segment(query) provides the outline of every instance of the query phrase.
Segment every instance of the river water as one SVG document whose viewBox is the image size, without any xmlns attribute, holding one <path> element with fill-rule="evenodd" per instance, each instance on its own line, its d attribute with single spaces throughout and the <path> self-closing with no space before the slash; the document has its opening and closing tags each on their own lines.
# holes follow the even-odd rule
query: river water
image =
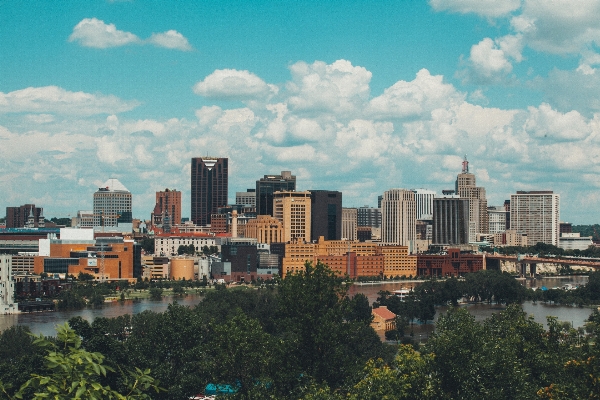
<svg viewBox="0 0 600 400">
<path fill-rule="evenodd" d="M 10 315 L 0 315 L 0 331 L 15 325 L 27 325 L 34 334 L 42 334 L 46 336 L 55 336 L 55 326 L 62 324 L 72 317 L 79 316 L 91 322 L 98 317 L 115 317 L 127 314 L 136 314 L 147 310 L 157 312 L 162 312 L 166 310 L 169 304 L 176 300 L 179 304 L 187 306 L 194 306 L 202 301 L 202 296 L 193 294 L 175 299 L 171 297 L 165 297 L 160 301 L 154 301 L 147 299 L 136 302 L 130 301 L 107 303 L 104 307 L 97 309 L 88 309 L 72 311 L 64 311 L 29 313 Z M 574 327 L 581 327 L 592 312 L 590 308 L 583 308 L 526 302 L 522 306 L 524 311 L 529 315 L 533 316 L 536 322 L 546 324 L 546 316 L 555 316 L 560 321 L 570 322 Z M 377 299 L 379 291 L 384 290 L 390 291 L 403 288 L 409 289 L 421 283 L 416 281 L 401 281 L 372 284 L 352 285 L 349 290 L 350 296 L 360 293 L 364 293 L 372 304 Z M 546 278 L 522 281 L 525 286 L 534 288 L 544 286 L 548 288 L 561 287 L 567 283 L 575 286 L 587 283 L 587 277 L 581 276 L 572 277 Z M 460 307 L 466 307 L 476 320 L 481 321 L 502 310 L 502 306 L 483 304 L 465 304 Z M 434 324 L 416 324 L 409 328 L 415 336 L 425 338 L 434 330 Z M 436 320 L 448 307 L 436 307 Z"/>
</svg>

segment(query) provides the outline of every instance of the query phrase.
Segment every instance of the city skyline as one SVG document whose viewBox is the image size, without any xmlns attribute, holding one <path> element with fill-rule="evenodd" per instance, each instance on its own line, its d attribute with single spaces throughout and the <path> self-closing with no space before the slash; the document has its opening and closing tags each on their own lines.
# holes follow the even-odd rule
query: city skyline
<svg viewBox="0 0 600 400">
<path fill-rule="evenodd" d="M 600 41 L 600 2 L 581 2 L 575 11 L 567 1 L 511 0 L 500 2 L 476 0 L 381 3 L 355 1 L 339 4 L 250 2 L 172 2 L 148 3 L 136 1 L 43 2 L 27 8 L 16 2 L 5 3 L 0 18 L 0 39 L 3 44 L 0 77 L 0 209 L 29 203 L 43 207 L 46 218 L 72 215 L 91 208 L 93 193 L 109 178 L 119 179 L 133 194 L 133 217 L 149 219 L 157 191 L 170 187 L 181 189 L 184 217 L 190 205 L 190 158 L 211 155 L 229 158 L 229 202 L 233 204 L 236 191 L 245 191 L 264 175 L 290 171 L 297 176 L 297 190 L 323 189 L 343 192 L 345 207 L 376 206 L 377 196 L 392 188 L 451 189 L 466 153 L 479 187 L 485 187 L 488 205 L 499 205 L 519 190 L 551 190 L 561 195 L 561 219 L 577 224 L 593 222 L 600 209 L 598 182 L 600 151 L 600 56 L 595 47 Z"/>
</svg>

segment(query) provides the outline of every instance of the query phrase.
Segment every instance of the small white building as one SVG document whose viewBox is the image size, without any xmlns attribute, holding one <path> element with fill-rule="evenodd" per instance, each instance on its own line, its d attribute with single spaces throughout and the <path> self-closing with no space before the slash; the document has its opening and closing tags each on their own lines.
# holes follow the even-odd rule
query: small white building
<svg viewBox="0 0 600 400">
<path fill-rule="evenodd" d="M 558 247 L 567 250 L 576 250 L 574 249 L 582 250 L 586 250 L 589 246 L 593 244 L 592 237 L 581 237 L 579 233 L 562 233 L 559 241 Z"/>
<path fill-rule="evenodd" d="M 0 255 L 0 314 L 14 314 L 19 312 L 18 308 L 18 304 L 14 302 L 14 297 L 15 287 L 12 275 L 12 255 Z"/>
<path fill-rule="evenodd" d="M 201 253 L 204 246 L 216 246 L 220 249 L 220 242 L 213 236 L 205 236 L 183 235 L 178 236 L 172 235 L 174 236 L 156 236 L 154 240 L 155 244 L 155 255 L 166 256 L 176 255 L 178 251 L 179 246 L 183 245 L 186 246 L 193 245 L 196 251 L 197 252 Z"/>
</svg>

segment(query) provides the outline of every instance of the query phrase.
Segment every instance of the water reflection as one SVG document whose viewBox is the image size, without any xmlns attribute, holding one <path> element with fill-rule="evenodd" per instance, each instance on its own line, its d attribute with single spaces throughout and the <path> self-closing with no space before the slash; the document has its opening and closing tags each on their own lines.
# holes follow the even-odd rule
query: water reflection
<svg viewBox="0 0 600 400">
<path fill-rule="evenodd" d="M 49 336 L 55 336 L 55 327 L 73 317 L 80 316 L 89 322 L 98 317 L 106 317 L 110 318 L 128 314 L 133 315 L 147 310 L 157 312 L 164 312 L 170 303 L 174 301 L 186 306 L 194 306 L 201 302 L 203 296 L 195 295 L 189 295 L 179 298 L 165 297 L 160 301 L 152 301 L 147 299 L 136 302 L 129 300 L 122 302 L 109 303 L 99 309 L 88 309 L 73 311 L 62 311 L 39 313 L 26 313 L 14 315 L 0 315 L 0 331 L 15 325 L 27 325 L 33 333 Z M 592 309 L 537 303 L 525 302 L 522 306 L 524 311 L 529 315 L 533 316 L 534 320 L 545 325 L 547 316 L 555 316 L 560 321 L 570 322 L 575 328 L 583 326 L 585 321 L 591 313 Z M 353 285 L 348 289 L 351 296 L 360 293 L 365 294 L 371 304 L 377 299 L 379 291 L 384 290 L 391 291 L 399 289 L 410 289 L 419 285 L 420 281 L 399 281 L 374 284 Z M 561 277 L 521 280 L 522 284 L 529 288 L 554 287 L 561 287 L 568 283 L 575 286 L 587 284 L 587 276 L 573 276 L 571 277 Z M 461 304 L 474 316 L 477 321 L 482 321 L 505 308 L 501 306 L 483 304 Z M 413 332 L 416 339 L 420 337 L 425 340 L 434 328 L 433 323 L 422 324 L 414 323 L 407 332 Z M 435 321 L 447 311 L 447 307 L 437 307 Z"/>
</svg>

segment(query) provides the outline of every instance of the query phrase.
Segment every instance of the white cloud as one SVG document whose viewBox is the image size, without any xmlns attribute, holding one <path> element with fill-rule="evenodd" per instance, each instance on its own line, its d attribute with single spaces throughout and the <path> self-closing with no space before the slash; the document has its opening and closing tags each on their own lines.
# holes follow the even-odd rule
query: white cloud
<svg viewBox="0 0 600 400">
<path fill-rule="evenodd" d="M 148 43 L 153 45 L 159 47 L 184 51 L 191 51 L 192 47 L 184 36 L 175 30 L 171 30 L 160 33 L 154 33 L 147 40 L 143 40 L 133 33 L 120 30 L 118 30 L 114 24 L 108 24 L 103 21 L 96 18 L 85 18 L 78 23 L 74 28 L 72 33 L 69 37 L 69 42 L 76 42 L 85 47 L 104 49 L 114 47 L 119 47 L 134 44 L 140 45 Z"/>
<path fill-rule="evenodd" d="M 170 30 L 163 33 L 153 33 L 148 40 L 151 43 L 157 46 L 171 49 L 175 49 L 185 51 L 191 51 L 192 47 L 189 43 L 187 39 L 180 33 L 174 30 Z"/>
<path fill-rule="evenodd" d="M 600 43 L 600 21 L 598 17 L 600 13 L 600 2 L 593 0 L 581 0 L 574 3 L 569 0 L 556 0 L 552 1 L 542 0 L 525 0 L 522 15 L 516 17 L 513 26 L 522 29 L 526 26 L 524 37 L 529 47 L 539 51 L 560 54 L 578 53 L 589 45 Z"/>
<path fill-rule="evenodd" d="M 214 71 L 203 80 L 194 85 L 194 92 L 208 98 L 245 100 L 252 99 L 261 99 L 277 93 L 277 86 L 266 84 L 262 79 L 246 70 L 223 69 Z"/>
<path fill-rule="evenodd" d="M 514 11 L 519 9 L 521 5 L 521 0 L 504 0 L 500 1 L 496 0 L 430 0 L 429 3 L 436 11 L 448 11 L 462 13 L 462 14 L 471 13 L 486 17 L 500 17 L 509 14 Z"/>
<path fill-rule="evenodd" d="M 589 125 L 583 116 L 576 111 L 571 111 L 564 114 L 552 109 L 548 104 L 542 104 L 538 107 L 529 107 L 529 116 L 526 122 L 525 128 L 527 132 L 538 138 L 547 138 L 560 141 L 582 140 L 589 136 L 591 132 Z"/>
<path fill-rule="evenodd" d="M 184 212 L 189 194 L 189 158 L 208 154 L 230 157 L 230 194 L 250 187 L 263 175 L 289 169 L 298 176 L 298 190 L 323 189 L 344 190 L 344 206 L 374 205 L 377 195 L 392 187 L 424 187 L 439 191 L 453 186 L 463 155 L 467 154 L 479 181 L 486 187 L 491 204 L 498 204 L 517 188 L 530 189 L 542 186 L 565 194 L 568 184 L 596 190 L 589 177 L 600 172 L 600 113 L 589 115 L 544 104 L 526 109 L 505 110 L 469 103 L 464 93 L 425 70 L 419 71 L 413 81 L 399 81 L 387 88 L 381 96 L 369 99 L 370 87 L 364 83 L 370 72 L 345 62 L 320 65 L 296 63 L 289 84 L 294 90 L 283 90 L 276 96 L 238 108 L 226 109 L 210 103 L 196 111 L 196 119 L 187 122 L 184 118 L 134 119 L 119 113 L 111 96 L 84 95 L 81 101 L 75 94 L 56 88 L 52 90 L 66 97 L 43 95 L 42 100 L 12 93 L 0 96 L 0 111 L 23 112 L 2 116 L 0 130 L 0 165 L 4 190 L 0 198 L 6 204 L 22 204 L 30 199 L 57 196 L 51 203 L 58 213 L 44 204 L 49 217 L 91 208 L 92 194 L 99 176 L 117 176 L 134 194 L 134 215 L 147 218 L 154 205 L 151 193 L 155 188 L 173 187 L 184 191 Z M 318 112 L 292 106 L 291 98 L 314 104 L 314 97 L 321 90 L 320 83 L 336 88 Z M 89 109 L 101 109 L 103 115 L 65 113 L 55 114 L 59 103 L 63 110 L 82 108 L 89 96 L 98 104 Z M 39 179 L 34 188 L 18 184 L 32 177 Z M 366 190 L 360 190 L 356 182 L 365 183 Z M 358 110 L 353 118 L 346 110 Z M 600 202 L 590 208 L 600 209 Z M 13 197 L 19 192 L 24 199 Z"/>
<path fill-rule="evenodd" d="M 138 44 L 142 42 L 137 36 L 129 32 L 118 30 L 114 24 L 107 24 L 102 21 L 95 18 L 85 18 L 75 26 L 72 33 L 69 38 L 69 42 L 77 42 L 86 47 L 101 48 L 105 48 L 123 46 L 129 44 Z"/>
<path fill-rule="evenodd" d="M 513 68 L 512 62 L 522 62 L 522 45 L 521 35 L 508 35 L 501 38 L 494 40 L 490 38 L 485 38 L 477 44 L 472 46 L 470 52 L 468 70 L 461 73 L 464 77 L 464 83 L 488 84 L 501 82 L 512 72 Z"/>
<path fill-rule="evenodd" d="M 361 107 L 369 97 L 369 85 L 372 74 L 363 67 L 356 67 L 346 60 L 338 60 L 330 65 L 320 61 L 309 64 L 302 62 L 298 62 L 290 66 L 292 81 L 287 83 L 286 88 L 290 94 L 288 101 L 290 109 L 300 112 L 318 113 L 325 112 L 333 112 L 340 114 L 356 116 L 361 111 Z"/>
<path fill-rule="evenodd" d="M 131 110 L 140 104 L 136 101 L 124 101 L 115 96 L 111 95 L 92 94 L 81 92 L 71 92 L 56 86 L 47 86 L 45 87 L 31 87 L 7 93 L 0 92 L 0 113 L 28 112 L 88 115 L 111 113 L 118 113 Z"/>
<path fill-rule="evenodd" d="M 432 76 L 426 69 L 422 69 L 417 74 L 415 80 L 409 82 L 403 81 L 399 81 L 389 88 L 385 89 L 383 94 L 371 100 L 369 106 L 370 114 L 382 118 L 393 118 L 422 117 L 427 118 L 430 113 L 437 108 L 446 107 L 463 101 L 464 96 L 456 91 L 452 85 L 443 83 L 443 76 Z"/>
</svg>

